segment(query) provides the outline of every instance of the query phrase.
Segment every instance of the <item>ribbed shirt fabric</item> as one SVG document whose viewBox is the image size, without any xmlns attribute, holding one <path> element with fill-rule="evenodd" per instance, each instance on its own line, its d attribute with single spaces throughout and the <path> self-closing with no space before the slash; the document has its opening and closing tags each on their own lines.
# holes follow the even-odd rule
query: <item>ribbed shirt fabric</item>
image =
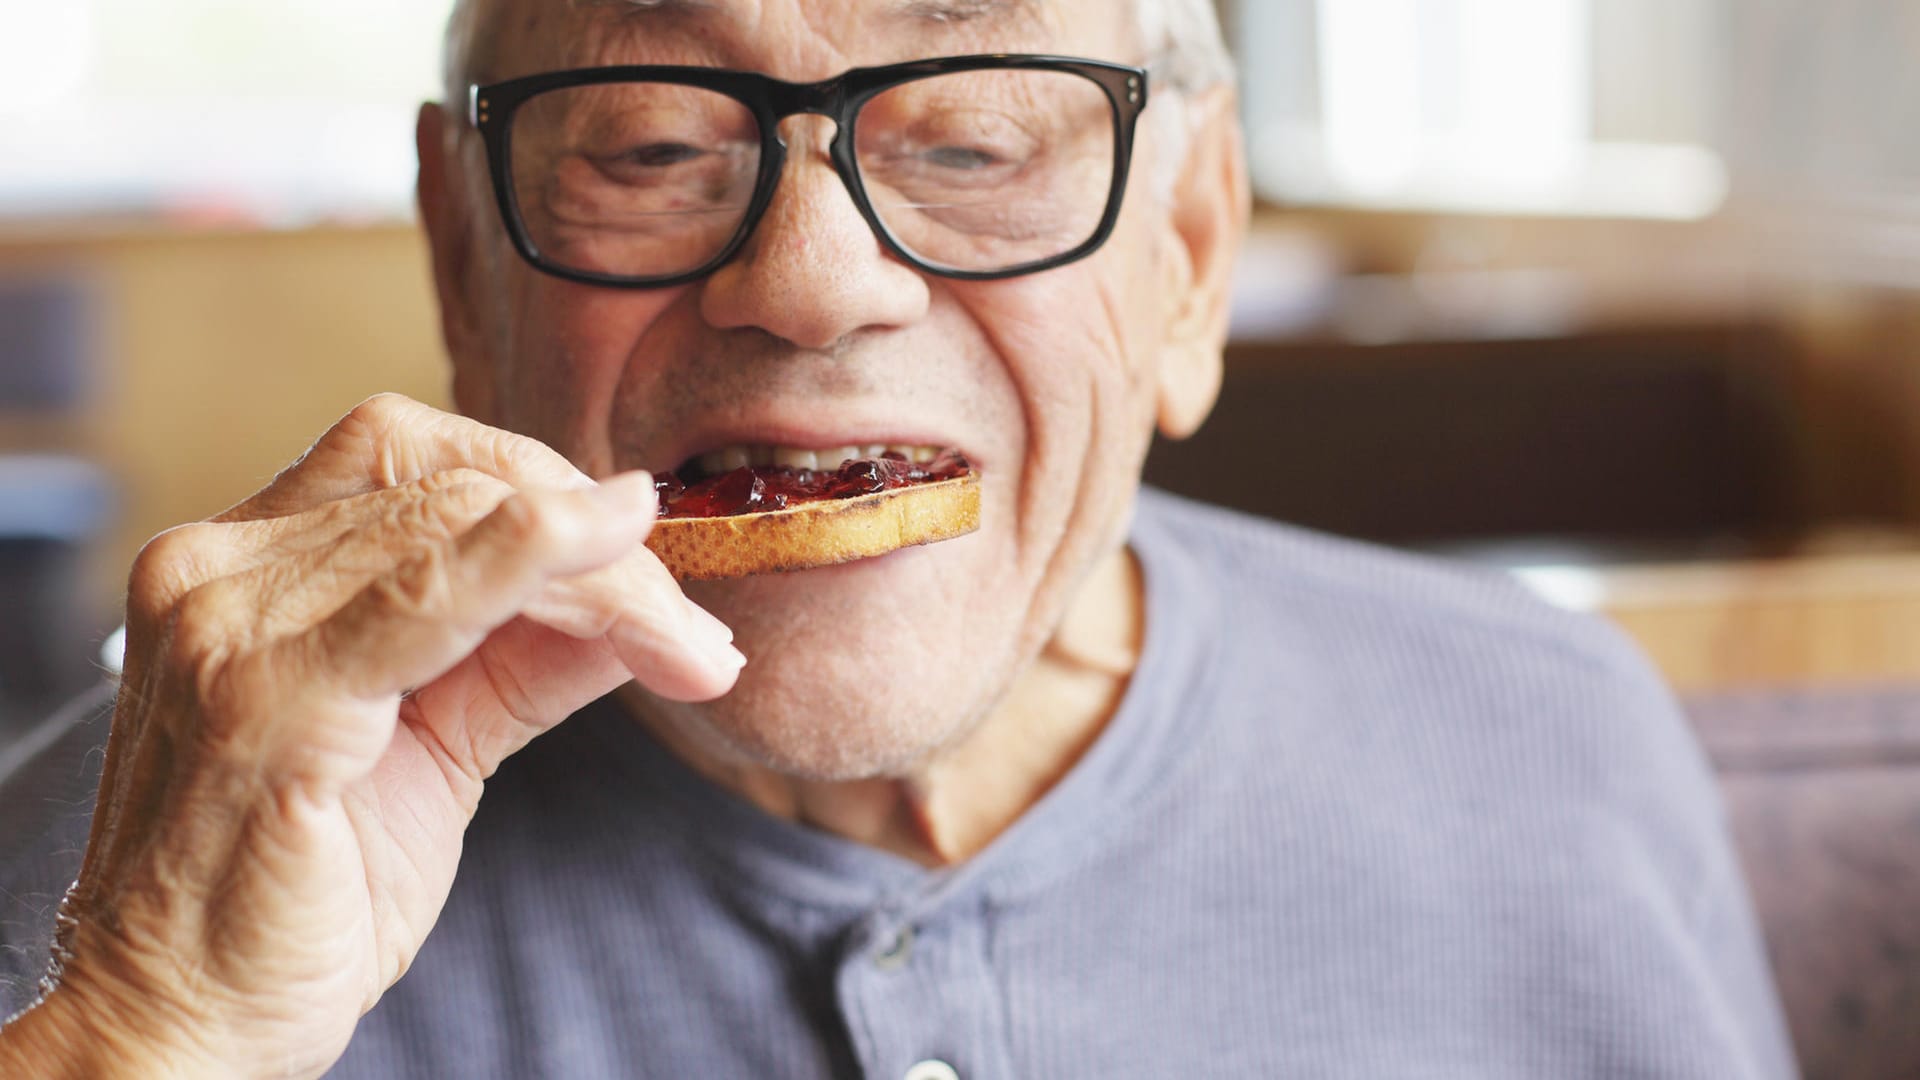
<svg viewBox="0 0 1920 1080">
<path fill-rule="evenodd" d="M 1121 709 L 1073 771 L 986 851 L 940 872 L 763 814 L 687 770 L 609 702 L 587 709 L 513 758 L 488 785 L 447 910 L 409 973 L 366 1018 L 333 1075 L 353 1078 L 724 1077 L 1028 1080 L 1219 1077 L 1777 1079 L 1795 1074 L 1778 1006 L 1709 774 L 1672 701 L 1634 650 L 1602 623 L 1548 609 L 1506 580 L 1145 493 L 1131 537 L 1147 580 L 1147 640 Z M 0 1012 L 22 1005 L 44 965 L 54 903 L 77 865 L 104 726 L 99 700 L 55 723 L 0 793 Z"/>
</svg>

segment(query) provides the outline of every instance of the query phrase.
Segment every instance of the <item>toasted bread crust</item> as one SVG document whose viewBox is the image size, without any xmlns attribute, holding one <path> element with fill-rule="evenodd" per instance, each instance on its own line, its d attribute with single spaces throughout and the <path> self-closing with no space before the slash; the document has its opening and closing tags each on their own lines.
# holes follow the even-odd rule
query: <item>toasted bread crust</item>
<svg viewBox="0 0 1920 1080">
<path fill-rule="evenodd" d="M 679 580 L 710 580 L 831 565 L 884 554 L 899 548 L 953 538 L 976 530 L 979 525 L 980 493 L 977 473 L 957 478 L 845 499 L 810 502 L 779 511 L 712 518 L 670 518 L 657 521 L 646 543 L 673 575 Z"/>
</svg>

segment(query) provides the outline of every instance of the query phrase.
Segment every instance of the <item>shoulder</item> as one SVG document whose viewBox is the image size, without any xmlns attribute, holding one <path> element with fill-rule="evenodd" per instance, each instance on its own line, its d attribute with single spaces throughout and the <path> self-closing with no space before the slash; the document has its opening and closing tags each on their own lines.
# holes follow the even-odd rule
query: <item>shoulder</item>
<svg viewBox="0 0 1920 1080">
<path fill-rule="evenodd" d="M 1538 652 L 1605 674 L 1644 674 L 1637 652 L 1603 621 L 1550 606 L 1508 575 L 1485 568 L 1330 535 L 1150 491 L 1143 498 L 1136 534 L 1152 546 L 1168 548 L 1195 576 L 1223 587 L 1237 615 L 1260 625 L 1297 618 L 1300 611 L 1335 616 L 1335 624 L 1363 632 L 1362 642 L 1378 646 L 1416 641 L 1498 643 L 1505 652 Z"/>
<path fill-rule="evenodd" d="M 1339 769 L 1354 798 L 1419 812 L 1525 819 L 1544 829 L 1588 829 L 1599 823 L 1616 837 L 1638 839 L 1675 883 L 1697 883 L 1717 856 L 1722 816 L 1705 761 L 1669 690 L 1631 640 L 1601 618 L 1553 607 L 1503 573 L 1346 540 L 1150 492 L 1134 531 L 1151 576 L 1156 563 L 1214 598 L 1222 701 L 1240 729 L 1234 751 L 1255 761 L 1284 755 Z"/>
<path fill-rule="evenodd" d="M 1668 695 L 1637 648 L 1605 620 L 1551 606 L 1506 573 L 1329 535 L 1149 491 L 1143 498 L 1134 536 L 1152 573 L 1161 569 L 1214 596 L 1229 650 L 1271 650 L 1277 646 L 1312 654 L 1326 677 L 1355 676 L 1382 694 L 1411 693 L 1425 700 L 1455 692 L 1491 704 L 1541 683 L 1665 702 Z"/>
</svg>

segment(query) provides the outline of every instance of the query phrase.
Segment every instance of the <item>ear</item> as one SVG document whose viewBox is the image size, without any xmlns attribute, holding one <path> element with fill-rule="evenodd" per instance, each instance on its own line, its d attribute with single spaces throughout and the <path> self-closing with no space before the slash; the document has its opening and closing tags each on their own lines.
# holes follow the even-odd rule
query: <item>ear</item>
<svg viewBox="0 0 1920 1080">
<path fill-rule="evenodd" d="M 1198 429 L 1216 402 L 1223 378 L 1222 353 L 1227 339 L 1233 270 L 1251 214 L 1251 199 L 1236 97 L 1231 87 L 1219 86 L 1189 97 L 1173 97 L 1169 103 L 1187 108 L 1190 131 L 1185 164 L 1170 197 L 1171 251 L 1161 262 L 1167 268 L 1166 295 L 1171 306 L 1159 375 L 1157 420 L 1160 431 L 1170 439 L 1184 439 Z"/>
<path fill-rule="evenodd" d="M 462 413 L 485 421 L 492 418 L 493 383 L 483 347 L 484 335 L 475 313 L 474 210 L 476 203 L 459 160 L 459 127 L 451 111 L 430 101 L 422 105 L 416 122 L 416 145 L 419 161 L 417 196 L 422 222 L 430 246 L 432 270 L 440 309 L 443 338 L 453 366 L 454 401 Z"/>
</svg>

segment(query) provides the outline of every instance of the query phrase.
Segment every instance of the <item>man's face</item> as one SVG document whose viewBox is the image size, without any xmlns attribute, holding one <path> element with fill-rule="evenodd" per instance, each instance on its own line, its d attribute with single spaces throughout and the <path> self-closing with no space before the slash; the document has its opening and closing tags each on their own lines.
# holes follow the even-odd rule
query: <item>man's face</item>
<svg viewBox="0 0 1920 1080">
<path fill-rule="evenodd" d="M 1098 254 L 1061 269 L 999 282 L 961 283 L 923 274 L 888 254 L 858 213 L 827 157 L 830 121 L 798 115 L 781 127 L 790 153 L 775 201 L 739 256 L 702 282 L 661 291 L 588 288 L 539 273 L 513 254 L 497 217 L 475 134 L 465 132 L 441 193 L 423 179 L 463 410 L 553 445 L 590 474 L 673 469 L 695 455 L 738 444 L 813 449 L 903 444 L 960 448 L 984 478 L 980 531 L 956 540 L 839 567 L 689 586 L 688 594 L 732 626 L 750 663 L 731 695 L 704 706 L 651 702 L 651 715 L 714 747 L 793 774 L 835 780 L 898 773 L 967 733 L 1001 698 L 1047 640 L 1089 569 L 1118 549 L 1155 418 L 1184 379 L 1211 385 L 1218 340 L 1191 341 L 1194 304 L 1213 309 L 1221 281 L 1193 271 L 1193 255 L 1174 200 L 1158 197 L 1152 181 L 1167 165 L 1150 107 L 1135 150 L 1132 188 L 1115 235 Z M 562 68 L 620 64 L 687 64 L 754 70 L 792 81 L 817 81 L 853 67 L 972 52 L 1046 52 L 1138 63 L 1146 59 L 1114 0 L 904 3 L 899 0 L 708 0 L 700 4 L 500 0 L 486 30 L 494 36 L 489 81 Z M 1210 197 L 1232 202 L 1231 182 Z M 1168 94 L 1160 110 L 1186 107 Z"/>
</svg>

